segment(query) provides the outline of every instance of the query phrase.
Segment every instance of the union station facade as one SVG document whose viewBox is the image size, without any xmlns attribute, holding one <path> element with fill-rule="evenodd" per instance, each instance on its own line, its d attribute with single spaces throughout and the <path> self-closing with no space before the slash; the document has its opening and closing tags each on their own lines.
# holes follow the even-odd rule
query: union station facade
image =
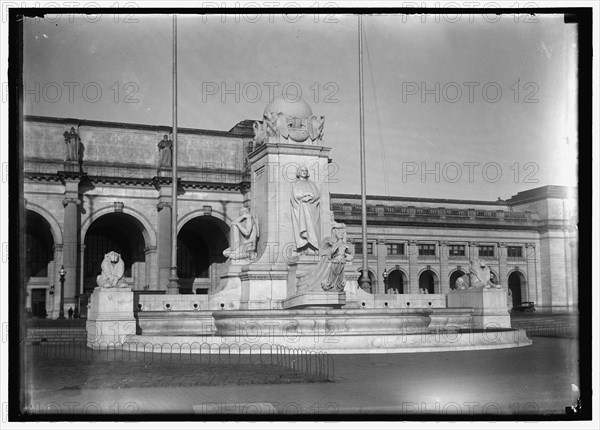
<svg viewBox="0 0 600 430">
<path fill-rule="evenodd" d="M 70 307 L 84 315 L 86 299 L 94 288 L 104 254 L 112 250 L 120 253 L 125 265 L 126 279 L 135 292 L 165 291 L 169 282 L 171 241 L 171 169 L 158 170 L 159 157 L 158 142 L 172 130 L 168 127 L 45 117 L 25 116 L 23 128 L 26 268 L 26 305 L 36 317 L 57 318 L 59 313 L 60 267 L 65 269 L 64 290 L 65 313 Z M 361 243 L 360 195 L 331 194 L 331 208 L 336 220 L 348 226 L 348 238 L 354 244 L 356 255 L 367 251 L 372 293 L 445 293 L 454 288 L 456 279 L 468 271 L 470 259 L 484 259 L 490 267 L 495 281 L 509 288 L 514 306 L 531 300 L 539 311 L 575 312 L 578 305 L 577 241 L 576 219 L 571 208 L 576 207 L 576 189 L 558 186 L 545 186 L 518 193 L 507 200 L 487 201 L 367 196 L 368 244 Z M 178 273 L 181 293 L 209 294 L 216 287 L 225 259 L 222 253 L 228 246 L 229 224 L 249 202 L 251 186 L 246 155 L 252 150 L 254 134 L 252 120 L 244 120 L 228 131 L 178 128 Z M 78 161 L 65 161 L 65 134 L 73 127 L 81 141 Z"/>
</svg>

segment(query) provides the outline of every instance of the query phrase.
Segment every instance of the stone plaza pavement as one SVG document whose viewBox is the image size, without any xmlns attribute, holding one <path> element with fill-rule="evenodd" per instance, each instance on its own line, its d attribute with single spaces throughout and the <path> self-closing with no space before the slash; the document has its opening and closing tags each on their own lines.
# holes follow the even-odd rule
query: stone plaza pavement
<svg viewBox="0 0 600 430">
<path fill-rule="evenodd" d="M 33 413 L 46 411 L 81 414 L 145 414 L 168 413 L 201 414 L 205 413 L 236 414 L 238 419 L 244 419 L 237 414 L 315 414 L 323 413 L 360 414 L 483 414 L 564 414 L 565 407 L 574 404 L 578 396 L 579 377 L 578 360 L 578 343 L 577 339 L 535 336 L 533 345 L 519 348 L 482 351 L 360 355 L 334 355 L 336 382 L 265 385 L 246 385 L 109 389 L 64 388 L 51 391 L 35 391 L 30 393 Z"/>
</svg>

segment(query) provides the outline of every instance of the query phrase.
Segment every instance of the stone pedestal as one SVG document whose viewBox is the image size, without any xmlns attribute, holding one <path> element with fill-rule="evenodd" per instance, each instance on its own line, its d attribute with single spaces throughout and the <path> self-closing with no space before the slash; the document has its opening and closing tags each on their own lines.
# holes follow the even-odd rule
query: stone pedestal
<svg viewBox="0 0 600 430">
<path fill-rule="evenodd" d="M 282 301 L 286 298 L 286 293 L 288 273 L 285 267 L 279 270 L 275 267 L 267 268 L 262 265 L 253 264 L 249 266 L 245 266 L 240 273 L 241 289 L 240 309 L 280 309 Z"/>
<path fill-rule="evenodd" d="M 296 294 L 296 278 L 288 273 L 288 263 L 301 260 L 298 275 L 311 270 L 309 266 L 316 266 L 319 255 L 315 255 L 310 264 L 304 262 L 312 258 L 299 259 L 296 253 L 296 245 L 293 234 L 291 197 L 293 184 L 299 180 L 296 176 L 298 169 L 301 165 L 307 166 L 311 180 L 318 186 L 320 194 L 320 216 L 319 227 L 321 234 L 319 240 L 330 234 L 332 218 L 330 207 L 328 173 L 328 157 L 330 149 L 322 146 L 284 143 L 266 143 L 259 146 L 248 155 L 250 166 L 252 187 L 251 191 L 252 211 L 258 221 L 260 233 L 256 260 L 241 270 L 239 275 L 241 292 L 240 309 L 281 309 L 283 300 Z"/>
<path fill-rule="evenodd" d="M 136 322 L 133 313 L 133 303 L 134 295 L 130 288 L 107 288 L 97 287 L 93 292 L 90 299 L 90 307 L 88 313 L 88 318 L 86 323 L 87 337 L 87 346 L 94 349 L 117 348 L 121 346 L 127 337 L 136 333 Z"/>
<path fill-rule="evenodd" d="M 507 309 L 507 295 L 505 289 L 480 289 L 454 290 L 448 293 L 447 298 L 447 302 L 448 308 L 473 308 L 473 328 L 478 329 L 487 329 L 510 328 L 510 315 Z"/>
<path fill-rule="evenodd" d="M 346 304 L 346 294 L 342 292 L 312 291 L 306 291 L 308 292 L 303 292 L 288 298 L 283 301 L 283 309 L 323 309 L 327 308 L 332 309 L 338 309 Z"/>
</svg>

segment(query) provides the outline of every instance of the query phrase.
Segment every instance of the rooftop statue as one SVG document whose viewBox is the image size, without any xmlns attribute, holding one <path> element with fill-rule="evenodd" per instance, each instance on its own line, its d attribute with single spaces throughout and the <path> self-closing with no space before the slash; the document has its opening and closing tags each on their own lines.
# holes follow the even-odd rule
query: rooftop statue
<svg viewBox="0 0 600 430">
<path fill-rule="evenodd" d="M 124 263 L 118 253 L 112 251 L 104 255 L 104 259 L 101 265 L 101 274 L 97 276 L 97 284 L 99 287 L 112 288 L 127 288 L 128 284 L 124 278 Z"/>
<path fill-rule="evenodd" d="M 80 139 L 73 126 L 68 133 L 66 130 L 63 134 L 66 146 L 66 161 L 72 161 L 81 162 L 80 151 Z M 81 157 L 83 154 L 81 152 Z"/>
<path fill-rule="evenodd" d="M 172 148 L 173 144 L 172 140 L 168 139 L 168 135 L 164 135 L 162 140 L 158 143 L 159 155 L 159 159 L 158 168 L 168 167 L 172 167 Z"/>
</svg>

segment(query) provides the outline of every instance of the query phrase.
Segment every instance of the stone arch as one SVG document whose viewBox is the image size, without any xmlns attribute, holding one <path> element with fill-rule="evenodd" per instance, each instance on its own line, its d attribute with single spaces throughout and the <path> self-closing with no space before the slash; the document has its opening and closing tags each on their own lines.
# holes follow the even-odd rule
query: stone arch
<svg viewBox="0 0 600 430">
<path fill-rule="evenodd" d="M 151 281 L 151 266 L 147 260 L 146 248 L 153 246 L 154 232 L 146 219 L 136 211 L 131 209 L 115 212 L 112 206 L 97 211 L 84 222 L 81 229 L 82 255 L 81 268 L 82 272 L 80 288 L 81 293 L 91 292 L 96 286 L 96 278 L 101 272 L 101 264 L 106 253 L 110 251 L 117 251 L 125 264 L 125 278 L 130 284 L 133 289 L 144 289 Z"/>
<path fill-rule="evenodd" d="M 499 284 L 499 276 L 498 272 L 490 268 L 491 278 L 492 282 L 496 284 Z"/>
<path fill-rule="evenodd" d="M 56 219 L 51 212 L 39 205 L 31 202 L 27 200 L 25 207 L 25 209 L 36 213 L 44 218 L 48 222 L 54 241 L 54 245 L 63 245 L 63 238 L 62 231 L 60 225 Z"/>
<path fill-rule="evenodd" d="M 222 266 L 226 261 L 223 251 L 229 246 L 229 227 L 222 217 L 213 216 L 214 212 L 210 215 L 206 215 L 202 209 L 185 215 L 178 224 L 177 248 L 178 246 L 177 262 L 180 292 L 190 292 L 204 294 L 214 290 L 218 284 L 219 276 Z"/>
<path fill-rule="evenodd" d="M 84 245 L 87 231 L 94 221 L 105 215 L 113 213 L 122 213 L 131 217 L 132 217 L 140 229 L 144 238 L 145 244 L 146 247 L 151 246 L 153 247 L 157 245 L 156 233 L 152 225 L 146 217 L 146 216 L 137 210 L 126 206 L 124 206 L 122 212 L 115 212 L 113 204 L 94 211 L 95 212 L 81 222 L 80 244 Z"/>
<path fill-rule="evenodd" d="M 404 270 L 394 268 L 389 272 L 387 285 L 388 289 L 387 293 L 391 293 L 396 289 L 399 294 L 406 294 L 409 290 L 409 278 L 407 274 Z"/>
<path fill-rule="evenodd" d="M 371 285 L 371 291 L 367 292 L 373 293 L 377 284 L 376 270 L 368 266 L 367 265 L 367 270 L 369 278 Z M 360 275 L 362 272 L 362 267 L 356 270 Z M 360 280 L 361 278 L 359 274 L 359 278 L 358 277 L 357 281 L 360 287 Z"/>
<path fill-rule="evenodd" d="M 527 279 L 525 275 L 521 270 L 517 269 L 513 269 L 508 273 L 507 280 L 507 289 L 511 294 L 512 298 L 512 302 L 513 308 L 520 306 L 523 301 L 526 301 Z"/>
<path fill-rule="evenodd" d="M 204 209 L 200 208 L 189 212 L 184 215 L 178 219 L 177 231 L 178 235 L 180 231 L 186 223 L 195 218 L 205 216 L 214 218 L 222 222 L 226 227 L 228 232 L 228 226 L 232 219 L 226 215 L 226 214 L 219 210 L 212 209 L 209 215 L 205 214 Z M 244 205 L 240 204 L 240 208 Z"/>
<path fill-rule="evenodd" d="M 427 290 L 429 294 L 436 294 L 440 293 L 440 280 L 439 276 L 435 270 L 430 268 L 425 268 L 420 271 L 418 276 L 419 282 L 419 289 L 423 288 Z"/>
<path fill-rule="evenodd" d="M 449 274 L 449 285 L 451 290 L 456 289 L 456 283 L 457 279 L 469 273 L 461 268 L 457 268 L 452 270 Z"/>
</svg>

